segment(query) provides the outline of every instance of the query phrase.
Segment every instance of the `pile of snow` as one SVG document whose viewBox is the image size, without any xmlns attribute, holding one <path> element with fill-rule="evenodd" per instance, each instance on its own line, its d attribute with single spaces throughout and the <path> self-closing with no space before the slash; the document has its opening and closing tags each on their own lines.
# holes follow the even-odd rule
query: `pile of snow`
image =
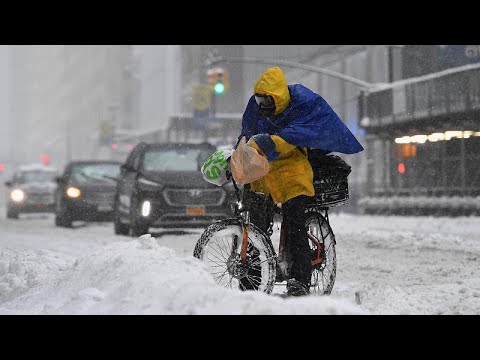
<svg viewBox="0 0 480 360">
<path fill-rule="evenodd" d="M 70 257 L 46 250 L 34 251 L 30 250 L 19 252 L 6 249 L 0 249 L 0 304 L 15 298 L 27 292 L 31 289 L 41 285 L 47 284 L 51 279 L 55 279 L 63 271 L 69 268 L 73 265 L 75 259 Z"/>
<path fill-rule="evenodd" d="M 185 315 L 206 314 L 357 314 L 369 314 L 349 299 L 326 296 L 314 296 L 285 299 L 257 292 L 242 292 L 238 290 L 223 288 L 216 284 L 203 263 L 191 255 L 178 256 L 172 249 L 160 245 L 152 235 L 144 235 L 136 240 L 125 242 L 118 242 L 103 246 L 86 256 L 76 259 L 67 255 L 60 255 L 50 251 L 21 251 L 14 253 L 10 250 L 0 251 L 0 314 L 181 314 Z"/>
</svg>

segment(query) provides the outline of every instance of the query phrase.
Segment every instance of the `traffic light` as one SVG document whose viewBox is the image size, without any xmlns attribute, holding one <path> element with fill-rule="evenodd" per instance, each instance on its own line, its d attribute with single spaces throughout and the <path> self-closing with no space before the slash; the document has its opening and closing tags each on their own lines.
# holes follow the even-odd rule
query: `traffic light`
<svg viewBox="0 0 480 360">
<path fill-rule="evenodd" d="M 212 68 L 207 71 L 208 83 L 212 87 L 214 95 L 222 95 L 229 89 L 228 75 L 227 71 L 223 68 L 219 67 Z"/>
<path fill-rule="evenodd" d="M 214 88 L 215 94 L 220 95 L 224 93 L 225 89 L 225 85 L 223 79 L 223 73 L 218 73 L 217 76 L 217 80 L 214 86 Z"/>
<path fill-rule="evenodd" d="M 41 160 L 42 164 L 47 165 L 50 163 L 50 157 L 47 155 L 42 155 Z"/>
</svg>

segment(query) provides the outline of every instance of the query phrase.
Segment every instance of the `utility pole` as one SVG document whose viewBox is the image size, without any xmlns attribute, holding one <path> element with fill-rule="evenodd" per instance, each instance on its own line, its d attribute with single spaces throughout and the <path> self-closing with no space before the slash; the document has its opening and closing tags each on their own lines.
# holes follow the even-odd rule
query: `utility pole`
<svg viewBox="0 0 480 360">
<path fill-rule="evenodd" d="M 368 92 L 383 83 L 372 83 L 341 73 L 320 67 L 289 61 L 277 59 L 260 58 L 252 57 L 232 57 L 220 56 L 215 49 L 209 53 L 204 63 L 204 65 L 207 69 L 220 63 L 248 63 L 274 65 L 278 65 L 300 69 L 312 72 L 319 73 L 336 78 L 355 85 L 361 88 L 361 90 Z M 399 49 L 404 47 L 406 45 L 386 45 L 388 52 L 388 63 L 389 77 L 388 81 L 389 83 L 393 82 L 393 49 L 397 48 Z"/>
<path fill-rule="evenodd" d="M 228 57 L 211 54 L 207 58 L 204 66 L 211 67 L 219 64 L 220 63 L 252 63 L 256 64 L 279 65 L 286 67 L 290 67 L 323 74 L 325 75 L 334 77 L 353 84 L 359 87 L 363 90 L 367 91 L 380 84 L 366 82 L 351 76 L 320 67 L 283 60 L 262 58 L 248 57 Z"/>
</svg>

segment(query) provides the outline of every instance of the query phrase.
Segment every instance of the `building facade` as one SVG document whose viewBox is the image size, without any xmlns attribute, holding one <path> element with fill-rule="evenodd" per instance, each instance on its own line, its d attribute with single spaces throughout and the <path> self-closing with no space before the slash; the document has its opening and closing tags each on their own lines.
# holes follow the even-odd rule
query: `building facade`
<svg viewBox="0 0 480 360">
<path fill-rule="evenodd" d="M 115 128 L 126 128 L 133 127 L 136 120 L 135 106 L 130 89 L 134 86 L 131 71 L 133 60 L 133 48 L 129 45 L 34 45 L 31 50 L 33 59 L 32 70 L 33 85 L 32 94 L 32 119 L 28 142 L 32 154 L 48 154 L 54 165 L 60 166 L 73 159 L 110 157 L 111 149 L 111 135 Z"/>
<path fill-rule="evenodd" d="M 19 144 L 29 144 L 31 133 L 26 130 L 31 128 L 33 124 L 32 99 L 32 65 L 32 47 L 29 45 L 11 45 L 9 48 L 9 75 L 11 80 L 9 84 L 9 118 L 8 122 L 10 125 L 9 138 L 12 143 L 10 157 L 15 167 L 23 163 L 32 162 L 40 162 L 42 154 L 31 154 L 29 146 L 22 146 Z"/>
<path fill-rule="evenodd" d="M 180 59 L 180 45 L 135 45 L 135 52 L 137 60 L 139 83 L 139 116 L 137 126 L 138 129 L 147 130 L 166 130 L 169 124 L 169 116 L 180 111 L 180 92 L 182 87 Z"/>
<path fill-rule="evenodd" d="M 276 65 L 276 61 L 286 61 L 302 65 L 306 65 L 348 76 L 369 83 L 384 83 L 397 76 L 400 71 L 397 54 L 388 46 L 380 45 L 216 45 L 197 45 L 193 46 L 182 46 L 184 73 L 183 111 L 192 113 L 193 106 L 192 87 L 207 82 L 207 70 L 205 64 L 208 64 L 209 54 L 218 55 L 234 59 L 217 65 L 225 69 L 228 74 L 229 87 L 225 94 L 215 97 L 216 112 L 236 114 L 231 120 L 238 122 L 249 98 L 253 93 L 253 83 L 266 68 Z M 281 66 L 284 70 L 288 83 L 302 83 L 325 98 L 363 145 L 366 146 L 364 129 L 359 126 L 359 104 L 358 100 L 361 90 L 357 84 L 346 81 L 340 77 L 329 75 L 325 72 L 308 70 L 297 67 Z M 359 154 L 342 156 L 353 168 L 349 181 L 351 198 L 344 210 L 356 211 L 357 199 L 364 196 L 366 189 L 367 151 Z M 238 127 L 230 124 L 226 126 L 234 131 L 238 131 Z"/>
<path fill-rule="evenodd" d="M 9 49 L 7 45 L 0 45 L 0 162 L 2 165 L 2 170 L 0 174 L 0 179 L 3 179 L 2 176 L 6 176 L 10 166 L 11 148 L 10 138 L 11 126 L 9 119 L 9 112 L 10 108 L 9 97 L 9 86 L 10 82 L 9 69 Z"/>
<path fill-rule="evenodd" d="M 425 45 L 421 46 L 405 46 L 402 50 L 402 63 L 403 79 L 364 93 L 360 96 L 361 124 L 365 130 L 368 150 L 366 197 L 359 202 L 364 212 L 371 213 L 449 215 L 461 215 L 480 214 L 480 45 Z"/>
</svg>

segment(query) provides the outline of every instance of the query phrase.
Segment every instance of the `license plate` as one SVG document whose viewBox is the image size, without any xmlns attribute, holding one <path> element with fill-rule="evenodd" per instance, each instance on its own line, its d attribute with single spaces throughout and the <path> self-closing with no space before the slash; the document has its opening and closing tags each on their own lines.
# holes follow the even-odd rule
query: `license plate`
<svg viewBox="0 0 480 360">
<path fill-rule="evenodd" d="M 205 215 L 205 208 L 201 207 L 191 207 L 186 209 L 186 214 L 189 215 Z"/>
<path fill-rule="evenodd" d="M 113 210 L 112 206 L 108 205 L 99 205 L 97 208 L 98 211 L 101 212 L 106 212 L 111 211 Z"/>
</svg>

